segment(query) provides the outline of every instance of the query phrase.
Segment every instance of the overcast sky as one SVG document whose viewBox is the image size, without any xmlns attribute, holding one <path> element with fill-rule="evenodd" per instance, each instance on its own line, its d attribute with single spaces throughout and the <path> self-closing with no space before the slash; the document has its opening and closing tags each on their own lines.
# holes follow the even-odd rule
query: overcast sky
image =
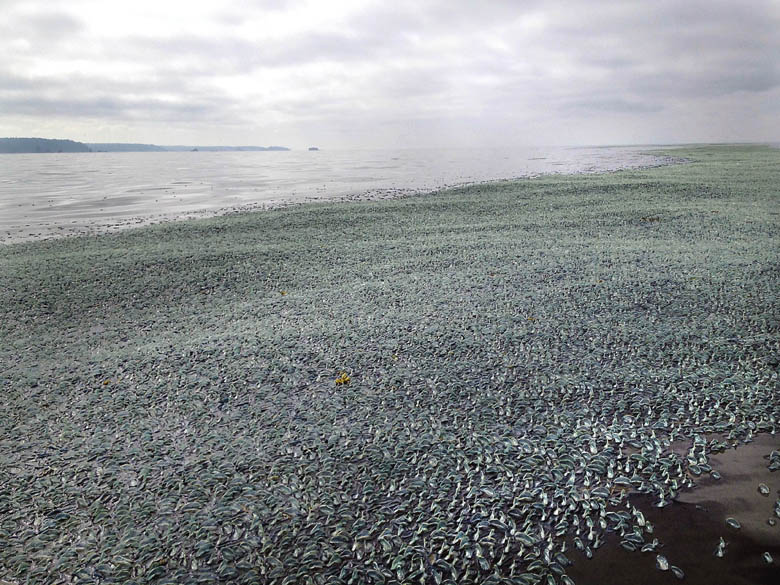
<svg viewBox="0 0 780 585">
<path fill-rule="evenodd" d="M 0 0 L 0 136 L 33 136 L 67 138 L 90 142 L 145 142 L 163 144 L 269 145 L 343 147 L 558 145 L 780 140 L 780 0 L 588 0 L 584 1 L 488 0 L 314 0 L 248 0 L 231 2 L 188 0 Z"/>
</svg>

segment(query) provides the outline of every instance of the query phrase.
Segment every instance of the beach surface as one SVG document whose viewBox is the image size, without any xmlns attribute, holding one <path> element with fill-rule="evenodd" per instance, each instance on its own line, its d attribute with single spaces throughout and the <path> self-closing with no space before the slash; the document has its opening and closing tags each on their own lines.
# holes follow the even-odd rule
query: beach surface
<svg viewBox="0 0 780 585">
<path fill-rule="evenodd" d="M 654 527 L 654 535 L 665 544 L 657 552 L 666 556 L 672 565 L 684 567 L 684 583 L 719 583 L 733 585 L 773 585 L 780 576 L 780 566 L 776 564 L 780 554 L 780 533 L 777 525 L 769 525 L 769 520 L 780 522 L 774 511 L 776 498 L 780 492 L 780 475 L 767 469 L 767 453 L 780 448 L 780 438 L 776 435 L 760 435 L 752 442 L 711 457 L 712 464 L 723 476 L 718 481 L 708 476 L 696 480 L 696 487 L 680 495 L 674 503 L 664 508 L 655 508 L 651 499 L 639 496 L 631 498 Z M 617 544 L 619 540 L 613 536 L 605 547 L 590 559 L 578 554 L 573 557 L 575 563 L 568 573 L 577 583 L 583 585 L 621 585 L 628 582 L 638 585 L 670 584 L 681 582 L 671 571 L 662 572 L 656 568 L 656 553 L 639 553 L 626 551 Z M 721 536 L 728 543 L 723 558 L 715 556 Z M 726 518 L 736 518 L 742 527 L 737 530 L 726 525 Z M 770 495 L 762 495 L 757 488 L 761 483 L 770 488 Z M 762 556 L 768 552 L 775 562 L 769 565 Z"/>
<path fill-rule="evenodd" d="M 152 226 L 112 234 L 3 245 L 0 255 L 0 583 L 411 583 L 630 584 L 678 582 L 671 570 L 656 569 L 659 554 L 685 573 L 684 583 L 735 585 L 779 582 L 780 555 L 780 512 L 778 474 L 767 466 L 780 465 L 778 373 L 780 362 L 780 150 L 758 146 L 709 146 L 669 150 L 689 163 L 597 175 L 555 176 L 470 186 L 394 200 L 315 204 Z M 639 547 L 659 539 L 654 552 L 627 551 L 619 543 L 627 537 Z M 593 553 L 590 560 L 573 545 L 575 536 Z M 713 555 L 721 536 L 728 542 L 722 559 Z"/>
</svg>

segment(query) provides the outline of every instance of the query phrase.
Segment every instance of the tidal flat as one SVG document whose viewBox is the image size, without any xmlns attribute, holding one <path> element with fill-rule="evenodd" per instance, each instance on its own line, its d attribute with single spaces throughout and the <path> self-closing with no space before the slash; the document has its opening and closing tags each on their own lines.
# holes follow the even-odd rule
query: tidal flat
<svg viewBox="0 0 780 585">
<path fill-rule="evenodd" d="M 110 234 L 0 246 L 0 583 L 147 583 L 388 584 L 501 583 L 524 585 L 687 582 L 774 583 L 780 573 L 780 391 L 780 149 L 757 146 L 709 146 L 664 151 L 688 163 L 595 175 L 558 175 L 464 187 L 395 200 L 315 204 L 152 226 Z M 756 485 L 735 509 L 700 502 L 695 495 L 717 485 L 716 504 L 745 477 Z M 694 515 L 711 523 L 687 540 L 678 537 Z M 695 535 L 703 539 L 702 554 L 689 554 Z M 758 446 L 762 451 L 747 464 L 740 454 Z"/>
</svg>

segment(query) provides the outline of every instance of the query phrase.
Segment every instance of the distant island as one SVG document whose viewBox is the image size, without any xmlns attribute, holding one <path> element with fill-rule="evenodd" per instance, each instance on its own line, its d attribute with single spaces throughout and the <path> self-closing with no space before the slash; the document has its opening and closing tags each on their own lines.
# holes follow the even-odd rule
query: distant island
<svg viewBox="0 0 780 585">
<path fill-rule="evenodd" d="M 314 147 L 309 147 L 308 150 L 311 151 L 319 151 L 319 149 L 320 148 L 312 146 Z"/>
<path fill-rule="evenodd" d="M 262 146 L 191 146 L 175 145 L 160 147 L 166 151 L 184 151 L 217 152 L 248 152 L 271 151 L 289 151 L 289 148 L 281 146 L 270 146 L 266 147 Z"/>
<path fill-rule="evenodd" d="M 87 146 L 94 152 L 160 152 L 167 150 L 163 147 L 151 144 L 123 143 L 87 143 Z"/>
<path fill-rule="evenodd" d="M 70 140 L 60 139 L 26 138 L 0 138 L 0 153 L 51 153 L 74 152 L 90 152 L 90 148 L 83 143 Z"/>
<path fill-rule="evenodd" d="M 183 145 L 163 146 L 151 144 L 129 143 L 84 143 L 71 140 L 59 139 L 31 138 L 0 138 L 0 153 L 55 153 L 78 152 L 195 152 L 199 151 L 216 152 L 231 152 L 290 151 L 288 147 L 278 146 L 187 146 Z"/>
</svg>

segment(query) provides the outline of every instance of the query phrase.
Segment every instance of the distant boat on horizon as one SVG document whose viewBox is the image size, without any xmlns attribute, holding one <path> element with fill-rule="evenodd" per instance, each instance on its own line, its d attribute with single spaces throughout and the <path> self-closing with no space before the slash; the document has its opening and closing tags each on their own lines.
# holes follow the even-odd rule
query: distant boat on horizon
<svg viewBox="0 0 780 585">
<path fill-rule="evenodd" d="M 312 146 L 314 147 L 309 147 L 308 150 L 311 151 L 319 151 L 319 149 L 320 148 Z"/>
</svg>

